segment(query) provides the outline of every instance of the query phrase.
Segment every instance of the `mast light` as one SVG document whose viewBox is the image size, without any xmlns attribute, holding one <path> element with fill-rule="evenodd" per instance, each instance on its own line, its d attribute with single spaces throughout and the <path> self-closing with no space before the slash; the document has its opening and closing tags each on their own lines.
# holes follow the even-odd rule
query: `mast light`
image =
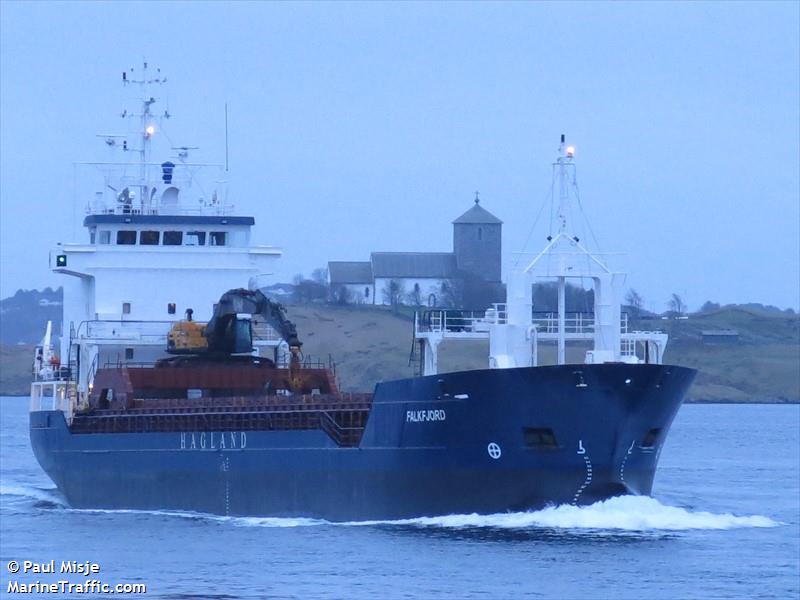
<svg viewBox="0 0 800 600">
<path fill-rule="evenodd" d="M 566 150 L 567 157 L 572 158 L 574 155 L 575 151 L 575 147 L 573 146 L 568 146 Z"/>
<path fill-rule="evenodd" d="M 155 131 L 155 127 L 152 125 L 150 125 L 146 127 L 145 131 L 147 136 L 149 137 L 153 135 Z"/>
</svg>

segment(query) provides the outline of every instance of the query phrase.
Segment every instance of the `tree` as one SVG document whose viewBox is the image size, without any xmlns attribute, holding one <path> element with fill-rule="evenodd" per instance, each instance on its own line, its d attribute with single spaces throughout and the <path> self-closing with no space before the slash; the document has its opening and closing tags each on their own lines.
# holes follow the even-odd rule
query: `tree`
<svg viewBox="0 0 800 600">
<path fill-rule="evenodd" d="M 441 292 L 441 304 L 445 307 L 456 308 L 463 306 L 464 294 L 464 280 L 460 278 L 453 278 L 442 281 L 440 288 Z"/>
<path fill-rule="evenodd" d="M 717 311 L 721 308 L 719 303 L 714 302 L 710 301 L 706 301 L 701 307 L 699 312 L 704 313 L 708 313 Z"/>
<path fill-rule="evenodd" d="M 312 280 L 303 279 L 294 284 L 293 301 L 299 304 L 305 304 L 315 302 L 324 302 L 327 298 L 328 294 L 327 287 Z"/>
<path fill-rule="evenodd" d="M 349 288 L 345 285 L 338 285 L 331 289 L 331 301 L 337 304 L 344 305 L 350 304 L 353 300 L 353 294 Z"/>
<path fill-rule="evenodd" d="M 536 283 L 532 285 L 532 300 L 534 312 L 558 312 L 558 283 L 553 281 Z M 565 288 L 565 311 L 570 312 L 592 312 L 594 304 L 594 290 L 575 285 L 567 281 Z"/>
<path fill-rule="evenodd" d="M 390 279 L 382 291 L 383 298 L 384 302 L 390 304 L 395 312 L 404 295 L 404 286 L 401 280 Z"/>
<path fill-rule="evenodd" d="M 407 297 L 407 301 L 413 306 L 421 306 L 422 304 L 421 289 L 419 283 L 415 283 L 412 291 L 408 293 Z"/>
<path fill-rule="evenodd" d="M 327 286 L 328 284 L 328 269 L 323 267 L 313 269 L 312 273 L 311 278 L 314 282 Z"/>
<path fill-rule="evenodd" d="M 631 313 L 634 318 L 638 319 L 641 313 L 641 310 L 643 306 L 643 299 L 640 295 L 635 289 L 631 288 L 628 292 L 625 297 L 625 301 L 627 305 L 630 309 Z"/>
<path fill-rule="evenodd" d="M 669 310 L 678 315 L 683 315 L 687 308 L 682 299 L 677 293 L 673 293 L 670 299 L 667 304 Z"/>
</svg>

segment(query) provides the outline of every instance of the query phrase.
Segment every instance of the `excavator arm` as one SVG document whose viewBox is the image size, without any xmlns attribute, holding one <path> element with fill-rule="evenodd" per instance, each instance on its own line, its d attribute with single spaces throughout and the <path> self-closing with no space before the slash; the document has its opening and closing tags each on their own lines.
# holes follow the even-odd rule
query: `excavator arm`
<svg viewBox="0 0 800 600">
<path fill-rule="evenodd" d="M 260 290 L 233 289 L 223 294 L 214 309 L 213 315 L 206 326 L 204 334 L 208 344 L 208 352 L 219 354 L 229 354 L 252 352 L 252 334 L 249 320 L 240 318 L 240 315 L 253 315 L 262 317 L 287 343 L 294 359 L 299 355 L 302 344 L 298 338 L 295 325 L 286 316 L 282 305 L 269 299 Z"/>
</svg>

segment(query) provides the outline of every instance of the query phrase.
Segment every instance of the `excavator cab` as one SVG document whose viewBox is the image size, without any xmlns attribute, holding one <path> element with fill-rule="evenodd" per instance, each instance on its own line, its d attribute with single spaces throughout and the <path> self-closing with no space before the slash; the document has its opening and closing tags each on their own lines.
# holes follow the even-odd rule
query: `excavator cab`
<svg viewBox="0 0 800 600">
<path fill-rule="evenodd" d="M 219 339 L 215 340 L 211 343 L 212 347 L 224 349 L 224 354 L 240 354 L 251 353 L 253 350 L 253 339 L 251 317 L 249 314 L 236 314 L 230 316 L 226 319 L 220 332 L 216 333 Z"/>
</svg>

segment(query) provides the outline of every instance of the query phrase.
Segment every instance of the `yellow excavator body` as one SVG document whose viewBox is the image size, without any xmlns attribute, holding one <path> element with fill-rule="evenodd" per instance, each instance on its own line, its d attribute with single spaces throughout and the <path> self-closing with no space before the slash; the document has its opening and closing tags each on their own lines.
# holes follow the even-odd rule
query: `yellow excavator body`
<svg viewBox="0 0 800 600">
<path fill-rule="evenodd" d="M 167 352 L 175 354 L 190 353 L 204 353 L 208 348 L 208 342 L 205 335 L 206 324 L 184 319 L 175 323 L 171 328 L 167 336 Z"/>
</svg>

